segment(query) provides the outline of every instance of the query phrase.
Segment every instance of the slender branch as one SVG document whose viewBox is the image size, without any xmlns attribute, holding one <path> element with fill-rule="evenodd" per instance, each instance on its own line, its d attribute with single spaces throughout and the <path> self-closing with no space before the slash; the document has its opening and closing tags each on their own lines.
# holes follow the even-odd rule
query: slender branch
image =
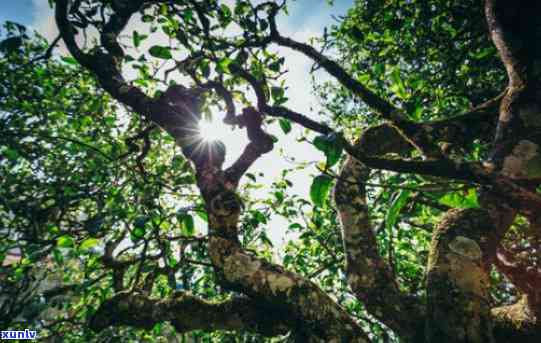
<svg viewBox="0 0 541 343">
<path fill-rule="evenodd" d="M 264 88 L 266 85 L 264 81 L 260 81 L 253 75 L 244 69 L 236 63 L 232 63 L 229 67 L 232 73 L 236 74 L 246 80 L 250 84 L 254 91 L 256 95 L 257 102 L 257 106 L 260 111 L 264 111 L 267 107 L 267 102 L 268 100 Z"/>
<path fill-rule="evenodd" d="M 23 69 L 36 63 L 37 62 L 51 58 L 53 50 L 55 49 L 57 45 L 61 38 L 61 37 L 60 33 L 50 44 L 46 51 L 41 55 L 35 57 L 26 63 L 23 64 L 17 67 L 17 69 Z"/>
<path fill-rule="evenodd" d="M 269 17 L 271 32 L 271 40 L 279 45 L 291 48 L 302 53 L 318 63 L 323 68 L 349 90 L 359 97 L 370 107 L 377 111 L 382 118 L 392 121 L 401 120 L 398 109 L 395 106 L 378 96 L 352 77 L 336 62 L 328 58 L 309 45 L 304 43 L 298 42 L 290 38 L 284 37 L 278 32 L 275 21 L 275 17 L 278 10 L 277 5 L 271 12 Z"/>
<path fill-rule="evenodd" d="M 277 117 L 285 118 L 306 128 L 325 135 L 334 132 L 331 128 L 323 124 L 317 122 L 300 113 L 291 110 L 285 107 L 279 106 L 264 106 L 264 112 L 272 116 Z"/>
</svg>

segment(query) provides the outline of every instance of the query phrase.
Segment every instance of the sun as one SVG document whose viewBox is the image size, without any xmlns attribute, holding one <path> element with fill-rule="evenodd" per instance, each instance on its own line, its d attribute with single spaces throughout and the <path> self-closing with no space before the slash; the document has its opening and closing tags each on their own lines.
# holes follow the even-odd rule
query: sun
<svg viewBox="0 0 541 343">
<path fill-rule="evenodd" d="M 233 152 L 238 152 L 243 151 L 249 142 L 247 138 L 245 130 L 236 129 L 230 125 L 223 123 L 223 115 L 213 115 L 211 119 L 204 118 L 199 121 L 198 134 L 199 138 L 203 141 L 200 143 L 213 143 L 217 141 L 221 142 L 226 146 L 228 151 Z M 228 153 L 226 156 L 226 163 L 233 163 L 238 156 L 236 153 Z M 202 144 L 202 146 L 210 146 L 213 144 Z"/>
<path fill-rule="evenodd" d="M 202 119 L 199 123 L 199 135 L 204 141 L 210 142 L 219 140 L 223 142 L 228 139 L 228 134 L 230 130 L 221 120 L 213 119 Z"/>
</svg>

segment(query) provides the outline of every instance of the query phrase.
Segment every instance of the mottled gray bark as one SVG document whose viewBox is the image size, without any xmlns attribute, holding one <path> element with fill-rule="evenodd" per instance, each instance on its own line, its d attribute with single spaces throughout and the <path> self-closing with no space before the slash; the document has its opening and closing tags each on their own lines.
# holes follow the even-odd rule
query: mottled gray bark
<svg viewBox="0 0 541 343">
<path fill-rule="evenodd" d="M 431 244 L 427 272 L 427 342 L 470 342 L 474 343 L 489 342 L 494 342 L 490 312 L 489 282 L 488 268 L 483 265 L 483 247 L 486 243 L 487 237 L 494 228 L 487 211 L 473 209 L 469 210 L 452 210 L 447 213 L 436 230 Z"/>
<path fill-rule="evenodd" d="M 537 65 L 540 59 L 534 43 L 540 27 L 538 13 L 541 5 L 534 1 L 486 0 L 486 15 L 491 35 L 508 73 L 509 83 L 505 94 L 468 114 L 442 122 L 418 124 L 407 120 L 404 113 L 356 80 L 340 66 L 311 47 L 280 35 L 274 20 L 278 5 L 270 4 L 270 41 L 300 51 L 314 60 L 389 123 L 368 131 L 356 145 L 343 141 L 350 156 L 345 163 L 335 190 L 335 198 L 341 220 L 347 261 L 346 272 L 350 287 L 370 312 L 406 341 L 420 342 L 423 335 L 428 342 L 501 342 L 518 339 L 532 340 L 539 337 L 538 300 L 532 286 L 518 277 L 517 270 L 504 263 L 499 268 L 518 284 L 525 295 L 518 304 L 490 310 L 488 272 L 495 258 L 498 245 L 517 212 L 527 215 L 532 223 L 541 216 L 541 197 L 534 191 L 541 178 L 541 107 Z M 199 90 L 172 85 L 159 98 L 152 98 L 123 79 L 121 72 L 123 53 L 118 37 L 132 16 L 143 4 L 154 5 L 154 1 L 112 1 L 113 12 L 100 35 L 102 49 L 84 52 L 78 47 L 69 17 L 69 0 L 56 0 L 56 20 L 62 37 L 72 55 L 86 68 L 94 73 L 102 86 L 112 97 L 161 127 L 171 135 L 196 168 L 198 186 L 205 201 L 209 219 L 208 252 L 219 283 L 226 289 L 240 292 L 247 296 L 220 303 L 210 303 L 182 293 L 166 299 L 152 299 L 136 292 L 122 292 L 122 282 L 116 282 L 117 294 L 103 304 L 91 321 L 91 327 L 99 330 L 111 325 L 128 325 L 147 328 L 160 321 L 170 321 L 179 332 L 200 329 L 248 330 L 272 335 L 294 330 L 300 341 L 345 342 L 368 342 L 368 338 L 350 315 L 311 281 L 251 254 L 243 249 L 238 238 L 238 221 L 243 206 L 236 192 L 239 180 L 257 158 L 272 149 L 272 140 L 261 127 L 264 113 L 290 119 L 313 130 L 326 134 L 334 132 L 329 127 L 283 107 L 269 107 L 260 85 L 247 75 L 242 74 L 258 95 L 258 109 L 246 108 L 240 117 L 228 112 L 228 118 L 246 127 L 250 142 L 237 162 L 227 170 L 222 169 L 225 151 L 218 149 L 212 155 L 192 149 L 202 141 L 194 135 L 199 118 Z M 486 186 L 481 197 L 483 209 L 449 211 L 434 234 L 427 274 L 427 304 L 402 292 L 390 272 L 389 266 L 379 254 L 369 219 L 364 185 L 371 171 L 366 167 L 472 181 Z M 471 135 L 486 141 L 494 132 L 493 119 L 495 104 L 500 104 L 498 122 L 490 162 L 451 161 L 437 143 L 453 143 L 463 146 L 471 143 L 462 136 Z M 420 161 L 381 158 L 387 153 L 406 153 L 416 148 L 426 160 Z M 262 313 L 272 313 L 270 322 Z"/>
</svg>

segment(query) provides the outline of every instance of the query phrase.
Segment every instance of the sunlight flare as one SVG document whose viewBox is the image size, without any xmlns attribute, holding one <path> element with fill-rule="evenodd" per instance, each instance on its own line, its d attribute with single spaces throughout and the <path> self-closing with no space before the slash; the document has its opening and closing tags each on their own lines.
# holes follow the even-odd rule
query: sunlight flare
<svg viewBox="0 0 541 343">
<path fill-rule="evenodd" d="M 222 121 L 215 118 L 210 120 L 206 119 L 202 119 L 199 123 L 199 135 L 204 141 L 209 142 L 215 141 L 219 140 L 223 142 L 227 141 L 228 137 L 229 129 Z"/>
</svg>

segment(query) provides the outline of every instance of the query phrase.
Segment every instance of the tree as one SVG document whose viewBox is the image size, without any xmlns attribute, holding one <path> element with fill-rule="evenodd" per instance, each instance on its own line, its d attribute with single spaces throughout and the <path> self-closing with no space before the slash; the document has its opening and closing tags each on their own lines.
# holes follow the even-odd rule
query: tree
<svg viewBox="0 0 541 343">
<path fill-rule="evenodd" d="M 458 5 L 451 1 L 357 1 L 346 17 L 320 37 L 320 48 L 283 36 L 276 19 L 287 12 L 287 2 L 235 2 L 229 5 L 213 0 L 102 0 L 52 0 L 61 38 L 72 57 L 56 58 L 40 37 L 29 37 L 22 26 L 6 23 L 7 38 L 1 42 L 2 108 L 2 242 L 0 255 L 18 249 L 22 259 L 6 268 L 2 288 L 10 292 L 1 309 L 3 327 L 22 325 L 17 317 L 30 318 L 48 334 L 76 341 L 109 337 L 139 340 L 170 334 L 169 330 L 217 340 L 332 342 L 537 342 L 541 337 L 540 200 L 539 64 L 540 4 L 530 1 L 467 1 Z M 277 138 L 266 131 L 276 121 L 286 135 L 294 124 L 307 129 L 303 137 L 326 155 L 310 187 L 310 202 L 288 192 L 291 186 L 286 169 L 263 200 L 255 197 L 242 177 L 257 181 L 251 167 L 262 155 L 272 153 Z M 276 46 L 297 50 L 334 79 L 314 86 L 330 115 L 325 122 L 287 107 L 287 89 L 283 88 L 284 59 L 272 48 Z M 225 144 L 205 139 L 199 129 L 200 121 L 217 110 L 225 113 L 225 124 L 245 130 L 249 141 L 235 162 L 224 168 Z M 270 215 L 284 216 L 298 239 L 287 244 L 281 257 L 274 256 L 267 234 Z M 62 283 L 36 291 L 37 270 L 45 268 L 62 277 Z M 208 227 L 205 234 L 194 232 L 199 222 Z M 43 313 L 56 301 L 60 311 Z M 137 30 L 126 32 L 132 22 L 140 21 Z M 83 42 L 87 32 L 96 38 Z M 167 43 L 157 43 L 161 34 Z"/>
</svg>

